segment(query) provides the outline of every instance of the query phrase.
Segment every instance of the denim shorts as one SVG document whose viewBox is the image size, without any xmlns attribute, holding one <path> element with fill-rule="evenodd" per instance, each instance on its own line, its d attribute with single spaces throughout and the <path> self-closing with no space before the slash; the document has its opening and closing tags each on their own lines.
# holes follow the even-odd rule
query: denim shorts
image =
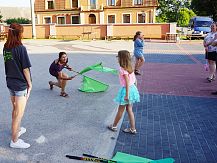
<svg viewBox="0 0 217 163">
<path fill-rule="evenodd" d="M 143 54 L 144 55 L 142 52 L 134 52 L 134 56 L 138 59 L 142 58 L 143 57 L 144 58 Z"/>
<path fill-rule="evenodd" d="M 11 96 L 15 96 L 22 97 L 22 96 L 26 97 L 27 95 L 27 89 L 26 89 L 22 91 L 16 91 L 9 89 L 10 94 Z"/>
</svg>

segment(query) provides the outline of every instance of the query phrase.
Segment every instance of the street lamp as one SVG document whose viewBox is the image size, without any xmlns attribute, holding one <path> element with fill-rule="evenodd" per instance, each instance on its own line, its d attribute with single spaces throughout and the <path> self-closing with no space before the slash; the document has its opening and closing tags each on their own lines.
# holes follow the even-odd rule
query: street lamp
<svg viewBox="0 0 217 163">
<path fill-rule="evenodd" d="M 36 33 L 35 20 L 34 6 L 34 4 L 35 0 L 30 0 L 31 8 L 31 13 L 32 27 L 32 38 L 35 39 L 36 39 Z"/>
</svg>

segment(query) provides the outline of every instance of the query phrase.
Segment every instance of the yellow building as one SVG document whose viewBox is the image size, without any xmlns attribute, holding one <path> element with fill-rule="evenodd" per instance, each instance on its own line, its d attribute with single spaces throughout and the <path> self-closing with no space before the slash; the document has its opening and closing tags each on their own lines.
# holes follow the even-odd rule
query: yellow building
<svg viewBox="0 0 217 163">
<path fill-rule="evenodd" d="M 157 6 L 158 5 L 157 0 L 35 0 L 35 11 L 37 24 L 46 24 L 50 23 L 63 24 L 125 24 L 146 23 L 155 23 L 155 14 Z"/>
</svg>

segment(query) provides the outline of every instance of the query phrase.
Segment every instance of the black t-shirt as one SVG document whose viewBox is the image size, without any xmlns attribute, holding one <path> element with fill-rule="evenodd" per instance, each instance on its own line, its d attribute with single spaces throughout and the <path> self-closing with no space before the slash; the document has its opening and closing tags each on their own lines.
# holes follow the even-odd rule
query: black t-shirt
<svg viewBox="0 0 217 163">
<path fill-rule="evenodd" d="M 5 70 L 7 86 L 10 89 L 16 91 L 21 91 L 26 89 L 27 87 L 27 82 L 24 75 L 23 70 L 23 69 L 30 68 L 31 66 L 31 65 L 27 52 L 26 48 L 22 45 L 20 45 L 14 48 L 10 49 L 3 48 L 3 52 L 5 66 Z"/>
</svg>

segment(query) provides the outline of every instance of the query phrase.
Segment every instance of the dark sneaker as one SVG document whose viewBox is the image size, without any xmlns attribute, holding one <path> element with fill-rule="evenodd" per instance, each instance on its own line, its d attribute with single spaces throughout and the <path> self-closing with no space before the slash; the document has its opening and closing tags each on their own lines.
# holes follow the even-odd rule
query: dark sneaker
<svg viewBox="0 0 217 163">
<path fill-rule="evenodd" d="M 213 95 L 217 95 L 217 90 L 216 92 L 212 92 L 211 94 Z"/>
<path fill-rule="evenodd" d="M 53 90 L 53 85 L 52 81 L 49 81 L 50 90 Z"/>
</svg>

